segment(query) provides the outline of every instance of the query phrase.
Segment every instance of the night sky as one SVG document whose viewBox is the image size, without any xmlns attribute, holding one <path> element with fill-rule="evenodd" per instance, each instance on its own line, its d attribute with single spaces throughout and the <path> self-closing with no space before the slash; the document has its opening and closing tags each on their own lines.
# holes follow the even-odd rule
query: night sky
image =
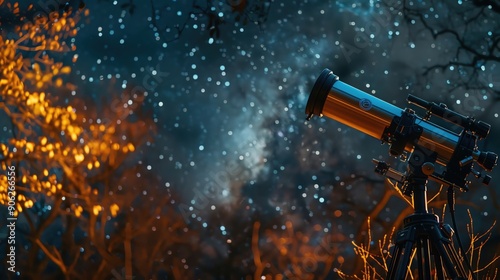
<svg viewBox="0 0 500 280">
<path fill-rule="evenodd" d="M 86 1 L 90 14 L 81 20 L 75 42 L 78 59 L 68 80 L 77 86 L 76 98 L 105 99 L 111 90 L 134 89 L 145 93 L 142 109 L 156 126 L 149 139 L 129 160 L 132 165 L 141 166 L 157 185 L 151 186 L 148 180 L 137 180 L 138 195 L 148 195 L 148 188 L 159 188 L 175 211 L 167 213 L 181 217 L 190 231 L 198 234 L 199 258 L 187 258 L 187 270 L 218 266 L 220 262 L 236 267 L 254 263 L 251 255 L 234 256 L 232 244 L 238 240 L 250 250 L 252 228 L 256 219 L 267 229 L 282 234 L 290 221 L 295 229 L 310 237 L 311 247 L 333 233 L 342 235 L 336 248 L 347 261 L 354 258 L 351 241 L 363 241 L 366 235 L 362 228 L 371 211 L 386 190 L 382 177 L 373 172 L 372 158 L 387 160 L 403 170 L 404 165 L 388 157 L 388 145 L 380 145 L 380 141 L 330 119 L 317 117 L 305 122 L 305 106 L 314 82 L 324 68 L 329 68 L 343 81 L 401 108 L 407 108 L 406 95 L 412 94 L 433 102 L 444 102 L 452 109 L 491 124 L 491 134 L 479 146 L 480 150 L 500 152 L 499 83 L 498 51 L 495 61 L 477 62 L 479 89 L 469 89 L 459 84 L 471 73 L 453 66 L 424 73 L 428 67 L 453 61 L 459 44 L 452 35 L 434 38 L 417 17 L 411 22 L 404 17 L 402 4 L 398 1 L 288 1 L 243 1 L 256 7 L 240 15 L 236 9 L 238 1 L 214 1 L 213 18 L 198 12 L 207 6 L 205 1 L 195 1 L 201 8 L 193 7 L 192 1 L 102 1 Z M 473 180 L 470 193 L 458 193 L 458 213 L 462 235 L 466 237 L 467 207 L 472 209 L 476 231 L 484 233 L 498 217 L 498 183 L 500 171 L 496 169 L 490 187 Z M 422 8 L 422 14 L 436 27 L 451 25 L 468 37 L 475 48 L 480 49 L 485 38 L 499 35 L 498 13 L 490 12 L 497 19 L 461 27 L 464 16 L 451 9 L 461 3 L 446 1 L 435 8 Z M 394 197 L 377 217 L 371 217 L 375 237 L 380 238 L 405 204 Z M 336 256 L 332 268 L 340 267 L 349 272 L 355 266 Z M 489 244 L 498 251 L 500 231 L 496 227 Z M 429 191 L 434 194 L 439 188 L 436 183 L 429 183 Z M 465 61 L 471 57 L 459 54 Z"/>
</svg>

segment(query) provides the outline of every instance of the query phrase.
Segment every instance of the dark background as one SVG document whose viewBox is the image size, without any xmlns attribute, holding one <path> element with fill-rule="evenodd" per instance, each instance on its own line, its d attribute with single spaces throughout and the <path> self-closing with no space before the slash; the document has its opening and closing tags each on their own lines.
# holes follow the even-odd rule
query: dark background
<svg viewBox="0 0 500 280">
<path fill-rule="evenodd" d="M 367 244 L 366 220 L 371 217 L 371 242 L 374 247 L 393 226 L 401 227 L 401 214 L 409 208 L 373 170 L 372 158 L 388 159 L 388 147 L 375 139 L 329 119 L 317 117 L 306 123 L 304 110 L 313 83 L 324 68 L 330 68 L 343 81 L 401 108 L 407 107 L 406 96 L 412 94 L 433 102 L 444 102 L 453 110 L 489 123 L 492 128 L 489 137 L 479 145 L 479 149 L 500 152 L 499 85 L 499 7 L 495 2 L 479 1 L 402 2 L 398 1 L 235 1 L 90 1 L 85 3 L 91 14 L 79 23 L 79 34 L 74 38 L 79 58 L 68 81 L 78 85 L 76 98 L 101 100 L 112 91 L 133 87 L 146 92 L 142 107 L 156 126 L 153 137 L 128 159 L 129 166 L 142 167 L 143 176 L 153 180 L 136 179 L 130 195 L 146 197 L 141 204 L 135 205 L 135 222 L 143 231 L 132 248 L 153 246 L 160 239 L 169 240 L 157 257 L 158 266 L 142 267 L 136 260 L 154 251 L 132 250 L 133 275 L 139 279 L 238 279 L 263 273 L 272 279 L 281 274 L 286 279 L 337 279 L 336 269 L 359 275 L 362 264 L 350 241 Z M 468 243 L 469 208 L 474 222 L 473 232 L 484 233 L 498 217 L 498 182 L 500 174 L 496 169 L 489 187 L 473 181 L 470 192 L 457 194 L 457 215 L 461 237 Z M 177 222 L 179 233 L 166 230 L 156 236 L 151 225 L 140 222 L 155 215 Z M 495 227 L 483 252 L 483 267 L 499 249 L 499 229 Z M 124 261 L 106 267 L 99 277 L 110 279 L 127 266 Z M 43 270 L 48 275 L 57 275 L 58 268 L 49 263 Z M 431 210 L 441 215 L 443 203 L 436 203 Z M 440 187 L 431 181 L 428 192 L 435 194 Z M 159 215 L 150 209 L 155 206 L 169 208 Z M 102 258 L 97 254 L 90 259 L 98 264 Z M 402 171 L 405 165 L 389 160 Z M 262 259 L 262 271 L 256 260 L 256 255 Z M 112 238 L 114 230 L 112 225 L 108 233 Z M 9 29 L 3 16 L 5 33 Z"/>
</svg>

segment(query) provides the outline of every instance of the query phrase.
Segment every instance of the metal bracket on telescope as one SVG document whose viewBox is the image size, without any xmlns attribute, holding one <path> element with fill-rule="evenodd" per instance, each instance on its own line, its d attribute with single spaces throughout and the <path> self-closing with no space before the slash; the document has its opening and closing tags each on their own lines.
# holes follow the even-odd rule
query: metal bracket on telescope
<svg viewBox="0 0 500 280">
<path fill-rule="evenodd" d="M 379 174 L 384 176 L 389 179 L 391 179 L 397 182 L 396 186 L 400 189 L 402 193 L 408 196 L 410 196 L 412 191 L 407 188 L 407 177 L 406 173 L 401 172 L 392 168 L 391 167 L 390 165 L 383 161 L 375 160 L 377 159 L 372 159 L 372 162 L 376 164 L 375 170 L 374 171 Z"/>
<path fill-rule="evenodd" d="M 403 183 L 406 179 L 406 174 L 405 174 L 394 169 L 388 164 L 386 162 L 377 160 L 376 159 L 372 159 L 372 163 L 376 164 L 375 172 L 384 176 L 390 179 L 392 179 L 398 182 Z"/>
<path fill-rule="evenodd" d="M 416 120 L 416 116 L 413 110 L 407 108 L 403 112 L 401 116 L 395 116 L 389 126 L 384 129 L 381 139 L 383 143 L 385 142 L 389 143 L 390 147 L 389 151 L 390 155 L 396 157 L 402 155 L 404 151 L 406 146 L 411 143 L 413 146 L 415 141 L 419 139 L 422 133 L 423 129 L 419 125 L 415 124 Z"/>
</svg>

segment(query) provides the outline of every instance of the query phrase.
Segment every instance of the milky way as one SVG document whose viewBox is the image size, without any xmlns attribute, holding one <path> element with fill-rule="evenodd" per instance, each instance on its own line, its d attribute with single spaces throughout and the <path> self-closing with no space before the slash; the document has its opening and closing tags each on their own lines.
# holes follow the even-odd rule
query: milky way
<svg viewBox="0 0 500 280">
<path fill-rule="evenodd" d="M 352 185 L 341 181 L 359 174 L 380 180 L 372 172 L 371 158 L 385 158 L 388 147 L 380 146 L 378 141 L 330 120 L 314 119 L 310 122 L 305 121 L 304 109 L 312 84 L 323 68 L 328 67 L 348 83 L 400 107 L 406 107 L 405 99 L 408 92 L 427 98 L 440 98 L 460 104 L 470 95 L 446 97 L 448 90 L 444 81 L 432 79 L 425 87 L 419 77 L 424 64 L 442 55 L 447 46 L 436 52 L 431 36 L 419 37 L 408 31 L 409 27 L 400 14 L 374 1 L 362 5 L 343 1 L 272 1 L 267 18 L 259 24 L 236 22 L 230 9 L 222 7 L 216 16 L 226 21 L 219 26 L 219 37 L 212 37 L 202 26 L 207 24 L 207 18 L 188 15 L 192 8 L 189 1 L 172 1 L 170 10 L 158 16 L 157 25 L 169 27 L 169 34 L 152 27 L 151 8 L 149 2 L 136 7 L 133 13 L 120 9 L 118 1 L 111 2 L 87 3 L 92 15 L 82 28 L 76 42 L 79 47 L 78 77 L 96 96 L 108 93 L 98 89 L 100 80 L 115 80 L 120 87 L 141 86 L 147 91 L 146 106 L 152 110 L 158 131 L 140 161 L 160 176 L 162 185 L 179 195 L 179 208 L 192 210 L 203 204 L 203 210 L 188 216 L 188 222 L 207 226 L 206 221 L 211 211 L 220 207 L 232 209 L 248 206 L 274 216 L 287 215 L 283 222 L 298 211 L 300 220 L 326 215 L 322 204 L 331 203 L 329 198 L 336 187 L 352 189 Z M 480 113 L 488 102 L 481 99 L 471 113 L 481 116 L 494 127 L 499 125 L 498 113 Z M 364 188 L 354 184 L 353 204 L 376 203 L 365 199 Z M 178 39 L 174 40 L 175 23 L 185 25 Z M 355 229 L 344 224 L 343 230 L 352 238 Z M 349 212 L 349 206 L 334 206 L 339 211 Z M 330 221 L 322 221 L 326 228 L 333 227 Z"/>
</svg>

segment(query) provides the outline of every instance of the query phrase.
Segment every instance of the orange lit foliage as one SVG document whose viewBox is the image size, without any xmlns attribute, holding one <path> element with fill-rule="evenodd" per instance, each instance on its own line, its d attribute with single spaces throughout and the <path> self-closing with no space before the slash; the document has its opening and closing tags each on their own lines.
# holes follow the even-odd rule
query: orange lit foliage
<svg viewBox="0 0 500 280">
<path fill-rule="evenodd" d="M 36 200 L 36 196 L 25 196 L 28 192 L 34 194 L 40 193 L 46 196 L 83 194 L 91 190 L 80 183 L 76 172 L 83 163 L 98 160 L 95 156 L 86 156 L 85 147 L 79 140 L 83 134 L 83 129 L 77 121 L 77 112 L 70 106 L 62 107 L 53 104 L 52 97 L 44 91 L 53 86 L 62 86 L 62 76 L 71 72 L 70 67 L 55 62 L 49 54 L 53 52 L 63 52 L 70 49 L 63 39 L 76 35 L 76 21 L 66 13 L 52 12 L 49 18 L 40 17 L 34 22 L 27 22 L 16 29 L 9 40 L 4 33 L 0 38 L 0 68 L 2 72 L 0 78 L 0 89 L 1 99 L 0 108 L 11 122 L 13 137 L 0 145 L 0 151 L 3 156 L 1 169 L 6 170 L 7 166 L 13 165 L 17 167 L 17 212 L 21 212 L 26 208 L 30 208 Z M 0 195 L 0 203 L 5 204 L 8 199 L 3 191 Z M 63 180 L 71 181 L 72 188 L 63 188 Z M 5 182 L 6 178 L 5 173 L 0 176 L 0 182 Z M 78 206 L 74 208 L 75 213 L 82 212 Z M 37 89 L 32 91 L 29 85 L 33 85 Z"/>
<path fill-rule="evenodd" d="M 71 73 L 71 67 L 60 62 L 65 57 L 61 54 L 76 50 L 70 39 L 77 35 L 77 20 L 83 14 L 88 15 L 86 11 L 51 12 L 49 17 L 40 17 L 34 22 L 26 22 L 9 34 L 1 33 L 0 41 L 0 123 L 10 135 L 4 134 L 0 146 L 2 174 L 0 174 L 0 204 L 7 205 L 7 168 L 14 165 L 16 169 L 16 216 L 22 215 L 17 227 L 25 227 L 32 245 L 27 249 L 18 246 L 18 256 L 27 255 L 18 261 L 17 265 L 26 277 L 38 278 L 46 272 L 47 264 L 52 262 L 60 269 L 59 276 L 68 279 L 110 278 L 114 272 L 120 274 L 122 267 L 128 273 L 137 273 L 131 267 L 142 267 L 144 276 L 151 272 L 150 267 L 164 267 L 165 271 L 174 269 L 158 260 L 167 255 L 174 242 L 185 244 L 188 240 L 172 241 L 175 236 L 186 235 L 185 225 L 181 219 L 159 219 L 166 207 L 171 206 L 168 196 L 158 195 L 158 188 L 150 188 L 149 196 L 138 196 L 139 189 L 154 183 L 154 177 L 138 178 L 137 174 L 145 171 L 140 168 L 128 169 L 123 165 L 131 153 L 138 153 L 137 148 L 151 137 L 155 125 L 142 114 L 138 114 L 144 95 L 139 91 L 129 90 L 116 97 L 111 104 L 95 110 L 96 104 L 89 104 L 72 96 L 70 106 L 61 102 L 59 97 L 75 90 L 75 86 L 64 82 L 62 77 Z M 143 212 L 134 211 L 133 206 L 147 204 L 150 197 L 156 197 L 155 204 Z M 51 225 L 62 228 L 59 237 L 44 233 Z M 131 259 L 131 247 L 137 252 L 140 248 L 148 249 L 147 254 Z M 75 228 L 85 233 L 83 239 L 75 240 Z M 163 240 L 153 240 L 147 236 L 152 234 L 164 236 Z M 16 4 L 8 4 L 15 15 L 19 8 Z M 139 216 L 147 216 L 151 212 L 155 214 L 153 218 L 141 220 Z M 176 275 L 186 274 L 184 270 L 175 269 L 172 273 Z M 137 117 L 133 121 L 128 117 L 133 114 Z M 138 237 L 149 242 L 139 242 Z M 138 259 L 145 262 L 137 265 Z M 75 53 L 72 60 L 78 59 Z"/>
<path fill-rule="evenodd" d="M 374 241 L 372 238 L 372 233 L 371 228 L 370 219 L 369 217 L 366 224 L 367 228 L 368 237 L 365 243 L 356 244 L 355 242 L 352 242 L 355 253 L 362 261 L 362 269 L 359 269 L 360 273 L 353 275 L 348 275 L 342 271 L 338 271 L 339 275 L 342 279 L 384 279 L 388 270 L 391 246 L 393 246 L 392 241 L 394 237 L 394 227 L 388 236 L 386 233 L 378 242 L 376 246 L 373 246 Z"/>
<path fill-rule="evenodd" d="M 254 279 L 259 279 L 263 276 L 267 279 L 326 279 L 334 275 L 333 264 L 342 265 L 344 258 L 340 255 L 339 250 L 340 244 L 345 242 L 345 236 L 337 233 L 325 233 L 324 229 L 321 225 L 317 224 L 303 232 L 295 229 L 291 221 L 285 222 L 285 228 L 280 234 L 278 230 L 265 229 L 262 237 L 259 235 L 261 223 L 256 221 L 253 226 L 252 243 L 253 261 L 255 266 Z"/>
</svg>

